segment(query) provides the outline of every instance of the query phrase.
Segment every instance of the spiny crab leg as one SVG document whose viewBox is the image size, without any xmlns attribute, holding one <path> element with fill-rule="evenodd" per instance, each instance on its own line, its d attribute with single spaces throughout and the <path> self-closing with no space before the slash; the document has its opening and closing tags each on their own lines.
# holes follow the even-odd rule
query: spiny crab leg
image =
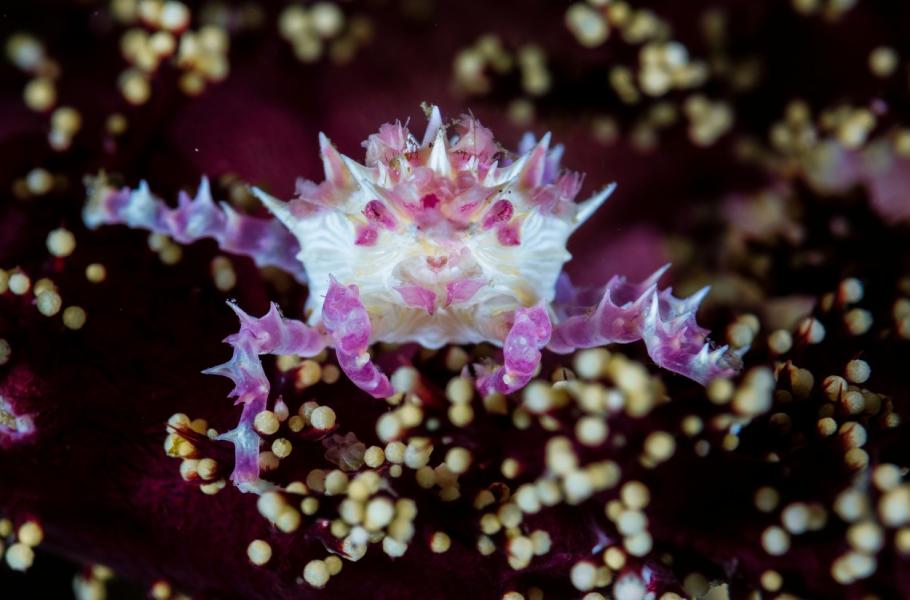
<svg viewBox="0 0 910 600">
<path fill-rule="evenodd" d="M 214 203 L 208 179 L 203 176 L 194 200 L 182 191 L 179 195 L 178 206 L 172 209 L 160 199 L 153 196 L 146 182 L 141 182 L 138 188 L 118 190 L 107 185 L 102 176 L 89 185 L 89 200 L 83 209 L 84 222 L 92 229 L 104 224 L 122 224 L 169 236 L 182 244 L 188 244 L 204 238 L 214 238 L 223 251 L 251 257 L 259 267 L 273 266 L 291 274 L 303 284 L 307 281 L 304 268 L 296 258 L 300 248 L 296 238 L 279 223 L 269 218 L 257 218 L 238 213 L 227 203 Z"/>
<path fill-rule="evenodd" d="M 290 354 L 307 357 L 316 355 L 326 347 L 328 341 L 322 332 L 299 321 L 282 317 L 276 304 L 272 303 L 269 312 L 260 319 L 250 316 L 233 303 L 227 302 L 240 319 L 240 330 L 224 340 L 233 347 L 233 356 L 228 362 L 205 370 L 205 374 L 221 375 L 231 379 L 236 385 L 229 395 L 244 405 L 240 420 L 236 428 L 218 437 L 235 445 L 235 464 L 231 479 L 242 489 L 254 487 L 259 478 L 259 454 L 260 438 L 252 426 L 255 416 L 266 408 L 270 385 L 259 358 L 262 354 Z"/>
<path fill-rule="evenodd" d="M 695 314 L 700 303 L 707 294 L 707 287 L 688 298 L 675 298 L 670 288 L 659 290 L 657 282 L 670 265 L 665 265 L 641 283 L 631 283 L 619 276 L 609 279 L 598 305 L 589 307 L 555 305 L 556 312 L 563 317 L 556 326 L 548 348 L 556 353 L 568 353 L 577 349 L 643 340 L 652 359 L 660 366 L 694 380 L 704 385 L 716 378 L 733 375 L 737 371 L 738 354 L 729 352 L 726 345 L 712 351 L 707 331 L 696 323 Z"/>
<path fill-rule="evenodd" d="M 393 395 L 394 391 L 389 380 L 371 360 L 368 351 L 372 329 L 369 315 L 359 297 L 357 285 L 342 285 L 332 276 L 323 306 L 322 315 L 322 323 L 331 336 L 339 365 L 354 384 L 374 397 L 383 398 Z"/>
<path fill-rule="evenodd" d="M 531 308 L 519 308 L 515 310 L 513 323 L 507 335 L 503 346 L 504 366 L 496 368 L 481 375 L 477 382 L 477 389 L 485 395 L 495 392 L 506 394 L 511 393 L 525 386 L 534 375 L 541 358 L 540 350 L 549 342 L 552 332 L 552 325 L 546 309 L 542 304 Z"/>
</svg>

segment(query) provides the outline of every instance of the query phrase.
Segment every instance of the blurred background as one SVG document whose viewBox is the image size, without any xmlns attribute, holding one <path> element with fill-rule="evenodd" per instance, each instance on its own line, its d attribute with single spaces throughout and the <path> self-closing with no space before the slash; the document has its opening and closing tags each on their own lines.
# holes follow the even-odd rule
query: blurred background
<svg viewBox="0 0 910 600">
<path fill-rule="evenodd" d="M 639 278 L 671 260 L 675 287 L 682 295 L 712 283 L 707 320 L 719 342 L 754 348 L 747 364 L 772 363 L 787 351 L 776 330 L 811 335 L 803 318 L 824 307 L 846 277 L 873 283 L 867 314 L 840 312 L 831 350 L 804 362 L 819 382 L 853 356 L 879 360 L 877 387 L 906 415 L 906 364 L 910 317 L 894 303 L 910 293 L 907 239 L 910 204 L 910 3 L 886 0 L 612 0 L 564 1 L 324 0 L 320 1 L 6 0 L 0 8 L 0 36 L 5 54 L 0 66 L 0 267 L 58 280 L 63 298 L 40 315 L 7 299 L 0 316 L 1 366 L 18 343 L 27 366 L 58 395 L 80 364 L 75 354 L 95 362 L 133 339 L 112 320 L 93 341 L 76 341 L 63 335 L 81 320 L 79 311 L 61 312 L 61 304 L 110 306 L 166 329 L 178 319 L 178 300 L 190 302 L 203 316 L 174 343 L 215 330 L 198 354 L 216 356 L 229 317 L 206 313 L 228 294 L 262 305 L 270 293 L 291 302 L 303 293 L 271 274 L 268 290 L 234 288 L 255 269 L 237 260 L 212 291 L 193 292 L 198 273 L 213 272 L 213 245 L 184 250 L 165 239 L 150 251 L 125 230 L 87 234 L 80 220 L 87 175 L 134 187 L 144 178 L 164 199 L 195 188 L 203 174 L 211 177 L 217 196 L 241 211 L 262 214 L 247 189 L 252 183 L 288 199 L 297 177 L 321 181 L 317 134 L 324 131 L 343 154 L 362 159 L 361 142 L 382 123 L 401 119 L 419 139 L 426 123 L 422 104 L 438 104 L 447 118 L 472 113 L 510 150 L 527 130 L 564 145 L 563 166 L 586 174 L 582 197 L 615 180 L 619 190 L 571 242 L 569 272 L 582 283 L 601 284 L 616 272 Z M 117 518 L 74 526 L 80 517 L 64 510 L 32 569 L 25 575 L 0 567 L 0 596 L 14 598 L 69 597 L 76 575 L 79 598 L 89 598 L 102 578 L 85 566 L 122 552 L 117 570 L 131 574 L 108 586 L 108 597 L 141 597 L 152 590 L 162 546 L 144 550 L 108 533 L 93 541 L 92 527 L 110 528 Z M 842 532 L 817 541 L 826 558 L 794 570 L 794 593 L 807 597 L 906 597 L 909 591 L 899 542 L 891 537 L 877 577 L 831 578 L 830 563 L 844 547 Z M 58 452 L 81 452 L 89 430 L 27 458 L 0 450 L 0 516 L 27 513 L 57 494 L 79 488 L 64 475 L 38 476 Z M 110 273 L 133 274 L 132 282 L 98 292 L 61 266 L 69 252 L 49 250 L 48 231 L 76 231 L 80 265 L 104 261 Z M 182 378 L 197 365 L 180 366 L 185 350 L 170 363 L 135 377 L 162 377 L 209 407 L 226 403 L 220 392 Z M 181 403 L 155 395 L 159 404 L 141 411 L 135 428 L 157 449 L 159 425 Z M 871 460 L 907 465 L 904 443 L 882 433 L 881 452 L 870 450 Z M 730 563 L 717 572 L 750 581 L 734 594 L 760 588 L 761 563 L 741 574 Z M 748 312 L 763 323 L 760 336 L 736 318 Z M 198 576 L 171 566 L 159 570 L 185 583 Z M 81 419 L 70 407 L 57 419 L 62 430 Z M 867 336 L 866 316 L 888 331 Z M 73 502 L 80 507 L 100 502 L 101 492 Z M 83 485 L 108 487 L 92 480 L 100 471 L 89 468 Z M 690 546 L 709 556 L 710 537 Z M 808 431 L 814 431 L 820 414 L 803 416 Z M 108 456 L 103 448 L 93 448 L 82 461 Z M 108 411 L 107 401 L 94 397 L 88 406 Z M 769 438 L 754 434 L 755 455 Z M 782 445 L 804 447 L 791 436 Z M 824 492 L 832 503 L 837 485 Z"/>
</svg>

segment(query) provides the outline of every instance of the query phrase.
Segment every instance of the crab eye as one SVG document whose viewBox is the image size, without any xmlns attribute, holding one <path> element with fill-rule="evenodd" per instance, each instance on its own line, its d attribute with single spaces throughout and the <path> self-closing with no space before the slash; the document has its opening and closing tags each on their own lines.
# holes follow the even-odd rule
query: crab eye
<svg viewBox="0 0 910 600">
<path fill-rule="evenodd" d="M 363 211 L 364 214 L 369 221 L 385 227 L 386 229 L 393 230 L 397 226 L 397 222 L 395 218 L 384 204 L 380 201 L 375 199 L 368 202 Z"/>
<path fill-rule="evenodd" d="M 482 229 L 489 229 L 498 224 L 507 223 L 513 217 L 513 208 L 512 203 L 505 199 L 501 199 L 494 203 L 483 219 L 482 224 Z"/>
</svg>

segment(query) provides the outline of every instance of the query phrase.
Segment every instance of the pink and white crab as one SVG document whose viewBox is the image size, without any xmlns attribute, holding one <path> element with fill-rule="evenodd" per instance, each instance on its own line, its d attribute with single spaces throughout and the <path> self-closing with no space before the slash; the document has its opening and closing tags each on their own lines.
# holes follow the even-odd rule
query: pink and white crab
<svg viewBox="0 0 910 600">
<path fill-rule="evenodd" d="M 241 322 L 240 331 L 225 340 L 235 348 L 232 360 L 205 372 L 227 376 L 236 383 L 232 394 L 244 407 L 239 426 L 223 437 L 235 443 L 237 460 L 232 479 L 242 486 L 258 479 L 259 437 L 251 425 L 256 414 L 265 409 L 270 386 L 258 358 L 264 353 L 313 356 L 327 347 L 334 348 L 340 367 L 357 386 L 376 398 L 395 393 L 387 376 L 372 362 L 368 349 L 374 342 L 416 342 L 427 348 L 487 342 L 503 347 L 503 366 L 478 366 L 476 385 L 481 394 L 514 392 L 527 384 L 536 372 L 543 347 L 557 353 L 642 339 L 656 364 L 702 383 L 734 373 L 733 361 L 725 346 L 712 350 L 694 315 L 708 289 L 682 300 L 656 285 L 666 266 L 639 284 L 615 275 L 601 290 L 576 290 L 562 272 L 568 238 L 596 211 L 614 189 L 612 184 L 581 203 L 573 201 L 581 188 L 581 175 L 558 169 L 563 147 L 549 148 L 549 133 L 539 141 L 527 133 L 514 159 L 495 142 L 491 132 L 467 115 L 446 126 L 434 106 L 422 142 L 414 138 L 404 124 L 385 124 L 365 141 L 365 165 L 339 154 L 324 135 L 319 135 L 325 182 L 298 181 L 295 198 L 283 203 L 259 189 L 252 190 L 278 220 L 242 216 L 227 205 L 215 206 L 205 178 L 194 200 L 182 193 L 175 210 L 153 197 L 144 181 L 136 190 L 94 186 L 83 216 L 88 226 L 117 222 L 169 235 L 183 244 L 205 237 L 215 238 L 223 250 L 252 257 L 259 266 L 278 266 L 308 285 L 308 323 L 282 317 L 275 303 L 264 317 L 253 318 L 231 303 Z"/>
</svg>

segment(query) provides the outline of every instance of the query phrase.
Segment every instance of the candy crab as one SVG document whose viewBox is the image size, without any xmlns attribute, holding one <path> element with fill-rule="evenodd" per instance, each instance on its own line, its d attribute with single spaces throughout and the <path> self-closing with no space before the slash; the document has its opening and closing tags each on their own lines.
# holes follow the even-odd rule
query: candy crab
<svg viewBox="0 0 910 600">
<path fill-rule="evenodd" d="M 394 387 L 372 360 L 368 349 L 374 342 L 415 342 L 427 348 L 488 342 L 502 347 L 503 365 L 476 365 L 476 385 L 481 394 L 514 392 L 529 382 L 538 367 L 543 347 L 558 353 L 608 344 L 643 340 L 652 359 L 660 366 L 702 383 L 733 373 L 736 358 L 723 347 L 711 350 L 706 330 L 697 325 L 694 314 L 708 289 L 682 300 L 657 285 L 667 266 L 638 284 L 616 275 L 601 289 L 575 289 L 561 269 L 571 257 L 565 248 L 569 238 L 597 209 L 616 187 L 612 184 L 581 203 L 573 201 L 581 188 L 581 175 L 558 169 L 563 147 L 549 148 L 549 133 L 537 142 L 530 133 L 522 140 L 517 158 L 512 158 L 474 118 L 466 116 L 446 125 L 434 106 L 424 138 L 419 143 L 402 123 L 385 124 L 365 141 L 365 165 L 339 154 L 324 135 L 319 136 L 325 182 L 298 181 L 295 199 L 283 203 L 259 189 L 252 190 L 278 220 L 242 216 L 227 205 L 215 206 L 205 179 L 194 200 L 183 194 L 174 210 L 152 195 L 144 182 L 135 190 L 93 186 L 83 217 L 90 227 L 117 222 L 166 234 L 183 243 L 207 237 L 216 239 L 224 250 L 252 257 L 258 265 L 283 268 L 308 286 L 308 323 L 283 317 L 275 303 L 264 317 L 254 318 L 229 302 L 241 321 L 240 331 L 225 340 L 235 349 L 231 360 L 205 372 L 227 376 L 236 384 L 231 395 L 244 405 L 240 425 L 222 437 L 236 444 L 236 463 L 232 478 L 243 488 L 258 480 L 259 439 L 252 421 L 266 406 L 270 386 L 258 356 L 266 354 L 316 355 L 328 346 L 334 348 L 340 367 L 359 388 L 375 397 L 391 397 Z"/>
</svg>

